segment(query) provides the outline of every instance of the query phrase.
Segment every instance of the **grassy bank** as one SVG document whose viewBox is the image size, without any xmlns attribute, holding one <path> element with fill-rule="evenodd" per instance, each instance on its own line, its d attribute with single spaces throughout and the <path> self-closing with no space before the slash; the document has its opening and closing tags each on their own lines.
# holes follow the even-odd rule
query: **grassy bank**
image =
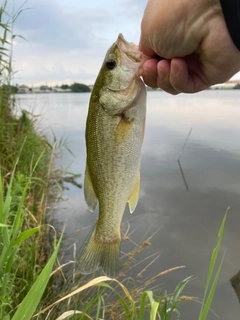
<svg viewBox="0 0 240 320">
<path fill-rule="evenodd" d="M 223 260 L 223 256 L 219 258 L 219 252 L 223 235 L 228 208 L 221 223 L 216 243 L 216 247 L 213 250 L 211 258 L 203 297 L 199 298 L 195 298 L 184 295 L 184 290 L 188 283 L 193 280 L 191 276 L 178 283 L 172 293 L 168 293 L 158 286 L 154 285 L 156 280 L 172 272 L 177 272 L 182 266 L 163 271 L 148 279 L 144 279 L 140 282 L 135 279 L 118 276 L 117 279 L 111 279 L 105 276 L 94 277 L 90 280 L 74 272 L 72 278 L 62 286 L 57 297 L 55 292 L 55 300 L 52 295 L 53 304 L 49 302 L 47 307 L 42 310 L 39 315 L 40 319 L 46 319 L 47 314 L 49 319 L 63 320 L 62 319 L 86 320 L 90 319 L 95 320 L 109 319 L 130 320 L 182 320 L 179 308 L 182 303 L 188 303 L 201 305 L 199 316 L 193 320 L 206 320 L 210 311 L 220 273 Z"/>
<path fill-rule="evenodd" d="M 51 172 L 53 153 L 53 149 L 38 126 L 36 117 L 24 110 L 17 112 L 11 84 L 13 74 L 12 65 L 12 40 L 16 37 L 13 33 L 13 25 L 21 11 L 20 7 L 12 16 L 5 11 L 8 4 L 5 0 L 0 9 L 0 111 L 0 320 L 12 319 L 18 308 L 39 278 L 41 273 L 50 257 L 53 245 L 44 245 L 44 236 L 48 231 L 49 227 L 44 225 L 45 221 L 46 206 L 49 195 L 49 180 Z M 18 314 L 15 319 L 23 319 L 22 314 Z M 46 284 L 42 284 L 43 289 Z"/>
<path fill-rule="evenodd" d="M 49 189 L 48 185 L 52 156 L 52 149 L 43 134 L 39 133 L 36 128 L 36 119 L 23 110 L 18 118 L 14 113 L 12 106 L 14 106 L 13 98 L 3 88 L 0 92 L 0 134 L 1 138 L 0 149 L 0 171 L 1 175 L 0 184 L 1 184 L 0 197 L 1 204 L 0 211 L 0 295 L 3 299 L 0 309 L 0 319 L 4 319 L 4 316 L 11 315 L 30 289 L 49 257 L 50 251 L 43 244 L 43 237 L 48 228 L 47 226 L 41 227 L 45 222 L 46 205 L 48 200 Z"/>
</svg>

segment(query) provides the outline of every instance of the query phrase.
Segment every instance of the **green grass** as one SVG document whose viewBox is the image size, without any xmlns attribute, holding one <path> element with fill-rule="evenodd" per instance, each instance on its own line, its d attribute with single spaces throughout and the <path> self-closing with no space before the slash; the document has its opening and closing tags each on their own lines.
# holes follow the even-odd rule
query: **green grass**
<svg viewBox="0 0 240 320">
<path fill-rule="evenodd" d="M 214 271 L 216 267 L 217 261 L 217 259 L 219 255 L 219 250 L 220 248 L 225 226 L 227 215 L 229 208 L 227 208 L 226 212 L 222 221 L 218 235 L 218 240 L 217 244 L 212 253 L 209 269 L 203 298 L 201 311 L 198 320 L 203 320 L 207 319 L 207 315 L 208 315 L 215 292 L 219 277 L 224 257 L 224 254 L 217 269 L 215 276 L 214 275 Z"/>
<path fill-rule="evenodd" d="M 0 5 L 0 138 L 0 258 L 0 320 L 10 320 L 14 315 L 14 319 L 23 319 L 18 315 L 24 312 L 24 301 L 29 301 L 29 293 L 40 284 L 42 288 L 34 301 L 30 301 L 32 307 L 35 311 L 43 291 L 47 284 L 56 255 L 59 244 L 54 249 L 50 242 L 48 251 L 44 246 L 44 234 L 49 231 L 49 226 L 44 225 L 45 221 L 46 205 L 49 194 L 49 181 L 51 174 L 54 147 L 49 144 L 38 124 L 38 118 L 24 110 L 17 112 L 11 84 L 14 73 L 12 69 L 12 41 L 16 36 L 13 32 L 13 26 L 17 18 L 23 10 L 22 6 L 10 15 L 5 9 L 11 4 L 6 0 Z M 21 303 L 20 311 L 15 312 Z M 52 251 L 53 255 L 47 263 Z M 30 319 L 29 315 L 24 319 Z"/>
<path fill-rule="evenodd" d="M 58 243 L 54 245 L 54 251 L 52 255 L 46 265 L 41 272 L 23 300 L 12 318 L 12 320 L 17 320 L 22 319 L 29 320 L 31 319 L 33 314 L 35 313 L 43 295 L 44 291 L 46 288 L 50 278 L 54 263 L 57 257 L 57 255 L 61 241 L 62 237 L 61 237 L 58 242 Z"/>
<path fill-rule="evenodd" d="M 18 158 L 12 172 L 10 173 L 9 182 L 2 178 L 0 171 L 0 319 L 10 319 L 17 306 L 21 303 L 24 296 L 31 290 L 35 281 L 39 281 L 40 273 L 42 266 L 37 264 L 38 256 L 36 243 L 41 240 L 41 230 L 44 226 L 37 225 L 29 221 L 28 209 L 28 198 L 33 182 L 33 175 L 39 163 L 44 152 L 44 150 L 38 160 L 33 166 L 32 171 L 29 176 L 23 179 L 19 183 L 19 172 L 16 176 L 16 169 L 18 165 Z M 55 258 L 50 258 L 55 261 L 57 249 L 54 254 Z M 32 223 L 36 226 L 29 227 Z M 45 286 L 49 282 L 45 280 Z"/>
<path fill-rule="evenodd" d="M 192 278 L 191 276 L 178 283 L 172 295 L 165 292 L 157 293 L 154 291 L 135 288 L 125 285 L 118 280 L 102 276 L 93 279 L 57 300 L 41 311 L 39 315 L 43 317 L 49 312 L 50 318 L 57 319 L 79 319 L 83 320 L 90 319 L 103 319 L 142 320 L 146 319 L 155 320 L 166 320 L 177 319 L 182 319 L 180 314 L 179 307 L 184 301 L 194 303 L 195 298 L 190 297 L 183 294 L 184 289 Z M 227 209 L 220 227 L 217 244 L 212 253 L 205 289 L 204 296 L 202 300 L 197 299 L 202 305 L 198 320 L 205 320 L 211 308 L 223 260 L 223 256 L 218 264 L 219 255 L 219 251 L 223 235 L 228 209 Z M 153 281 L 158 277 L 177 270 L 182 267 L 177 267 L 172 269 L 164 271 L 154 277 Z M 115 297 L 109 301 L 109 296 L 113 293 Z M 150 281 L 146 282 L 146 286 L 151 282 L 151 278 Z M 65 307 L 68 311 L 61 310 Z M 78 282 L 78 278 L 74 281 Z"/>
</svg>

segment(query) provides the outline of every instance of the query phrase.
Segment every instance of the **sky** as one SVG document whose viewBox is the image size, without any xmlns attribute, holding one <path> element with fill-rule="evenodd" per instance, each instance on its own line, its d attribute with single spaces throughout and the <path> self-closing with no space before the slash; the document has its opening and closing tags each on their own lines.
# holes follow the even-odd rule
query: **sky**
<svg viewBox="0 0 240 320">
<path fill-rule="evenodd" d="M 88 85 L 93 84 L 99 71 L 106 52 L 113 42 L 116 40 L 119 33 L 123 34 L 126 40 L 138 44 L 140 35 L 140 25 L 144 10 L 147 0 L 50 0 L 27 0 L 24 5 L 24 0 L 8 0 L 8 12 L 15 11 L 22 5 L 27 10 L 23 10 L 14 24 L 14 34 L 18 34 L 25 38 L 26 41 L 19 37 L 15 37 L 13 45 L 13 67 L 15 72 L 14 83 L 20 84 L 25 84 L 29 86 L 70 84 L 75 82 L 84 83 Z M 240 74 L 234 77 L 240 79 Z"/>
<path fill-rule="evenodd" d="M 143 13 L 147 0 L 47 0 L 28 0 L 23 7 L 30 9 L 22 12 L 19 16 L 14 26 L 14 34 L 19 34 L 24 37 L 27 41 L 20 38 L 15 38 L 13 49 L 14 71 L 17 71 L 14 82 L 20 84 L 35 86 L 42 84 L 47 85 L 60 85 L 64 83 L 69 84 L 76 82 L 88 84 L 93 84 L 99 71 L 106 52 L 113 42 L 116 40 L 119 33 L 123 34 L 126 40 L 138 44 L 140 35 L 140 26 Z M 8 0 L 9 4 L 14 3 L 15 11 L 24 2 L 21 0 Z"/>
</svg>

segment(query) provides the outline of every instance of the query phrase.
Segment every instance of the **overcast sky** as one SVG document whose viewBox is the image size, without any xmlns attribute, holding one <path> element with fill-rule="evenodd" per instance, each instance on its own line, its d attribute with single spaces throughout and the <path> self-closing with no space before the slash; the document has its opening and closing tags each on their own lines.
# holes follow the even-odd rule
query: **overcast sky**
<svg viewBox="0 0 240 320">
<path fill-rule="evenodd" d="M 147 0 L 43 0 L 28 0 L 24 7 L 31 9 L 21 13 L 14 26 L 14 33 L 24 36 L 28 42 L 16 37 L 14 41 L 14 68 L 17 73 L 15 77 L 15 83 L 21 84 L 34 85 L 44 84 L 52 85 L 77 82 L 89 84 L 93 84 L 101 65 L 106 52 L 109 47 L 116 39 L 120 31 L 127 40 L 138 44 L 140 33 L 140 23 Z M 7 0 L 17 9 L 23 2 L 22 0 Z"/>
<path fill-rule="evenodd" d="M 13 51 L 14 69 L 16 72 L 14 83 L 36 86 L 41 84 L 52 85 L 60 85 L 64 83 L 70 84 L 74 82 L 93 84 L 95 80 L 107 50 L 121 32 L 127 40 L 138 44 L 140 33 L 140 23 L 147 0 L 32 0 L 28 0 L 23 7 L 31 9 L 22 12 L 18 18 L 14 26 L 14 33 L 19 34 L 27 39 L 27 42 L 19 38 L 15 38 Z M 25 0 L 8 0 L 10 5 L 14 5 L 15 11 L 23 4 Z"/>
</svg>

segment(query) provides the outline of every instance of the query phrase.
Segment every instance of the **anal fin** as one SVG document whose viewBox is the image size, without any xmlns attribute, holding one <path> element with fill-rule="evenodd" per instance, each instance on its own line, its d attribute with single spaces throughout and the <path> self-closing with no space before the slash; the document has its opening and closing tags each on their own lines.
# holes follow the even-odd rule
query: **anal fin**
<svg viewBox="0 0 240 320">
<path fill-rule="evenodd" d="M 92 182 L 89 173 L 88 166 L 86 165 L 85 175 L 84 182 L 84 194 L 85 200 L 89 209 L 89 210 L 93 212 L 95 210 L 97 202 L 97 198 L 95 192 L 93 188 Z"/>
<path fill-rule="evenodd" d="M 133 192 L 128 201 L 128 202 L 130 213 L 133 213 L 137 205 L 139 197 L 140 183 L 140 172 L 139 172 L 135 186 Z"/>
</svg>

